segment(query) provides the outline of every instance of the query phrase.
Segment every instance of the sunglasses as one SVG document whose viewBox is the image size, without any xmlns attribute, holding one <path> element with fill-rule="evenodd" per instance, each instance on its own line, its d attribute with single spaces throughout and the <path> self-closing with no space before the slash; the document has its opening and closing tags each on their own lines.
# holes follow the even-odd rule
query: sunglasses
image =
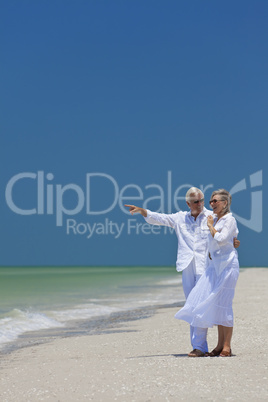
<svg viewBox="0 0 268 402">
<path fill-rule="evenodd" d="M 212 199 L 214 200 L 210 200 L 209 202 L 211 205 L 214 204 L 219 203 L 217 202 L 222 201 L 224 200 L 220 200 Z"/>
<path fill-rule="evenodd" d="M 192 202 L 195 204 L 201 203 L 205 200 L 204 199 L 203 197 L 202 199 L 194 201 Z"/>
</svg>

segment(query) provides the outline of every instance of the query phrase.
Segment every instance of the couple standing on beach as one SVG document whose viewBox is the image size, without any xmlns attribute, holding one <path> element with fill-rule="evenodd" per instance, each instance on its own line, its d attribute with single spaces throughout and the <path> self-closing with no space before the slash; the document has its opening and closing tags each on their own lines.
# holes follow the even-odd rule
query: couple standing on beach
<svg viewBox="0 0 268 402">
<path fill-rule="evenodd" d="M 235 286 L 239 275 L 239 264 L 236 249 L 241 244 L 236 238 L 238 231 L 236 221 L 230 212 L 231 196 L 228 191 L 221 189 L 213 192 L 210 201 L 214 216 L 204 206 L 204 195 L 200 189 L 193 187 L 186 192 L 186 202 L 191 211 L 182 211 L 172 214 L 164 214 L 158 213 L 132 205 L 127 205 L 131 214 L 140 213 L 148 223 L 156 225 L 164 225 L 174 228 L 178 238 L 178 246 L 176 268 L 178 272 L 182 271 L 182 283 L 186 301 L 184 307 L 176 313 L 175 317 L 187 321 L 190 325 L 190 336 L 193 349 L 188 355 L 189 357 L 216 356 L 228 357 L 232 355 L 231 348 L 231 342 L 233 327 L 233 317 L 232 304 Z M 218 325 L 218 344 L 212 352 L 208 353 L 207 336 L 207 330 L 214 325 Z"/>
</svg>

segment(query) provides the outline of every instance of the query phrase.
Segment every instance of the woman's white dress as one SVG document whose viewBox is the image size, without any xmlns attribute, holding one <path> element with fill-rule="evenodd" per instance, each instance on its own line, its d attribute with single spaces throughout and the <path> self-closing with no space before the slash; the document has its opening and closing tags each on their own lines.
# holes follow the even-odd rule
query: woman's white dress
<svg viewBox="0 0 268 402">
<path fill-rule="evenodd" d="M 217 231 L 213 239 L 211 233 L 209 236 L 209 249 L 212 259 L 208 261 L 208 265 L 207 269 L 189 295 L 183 308 L 176 313 L 175 318 L 181 319 L 186 321 L 191 325 L 195 327 L 208 328 L 214 325 L 221 325 L 229 327 L 233 327 L 233 316 L 232 303 L 236 284 L 239 274 L 239 265 L 237 253 L 233 245 L 233 238 L 237 237 L 238 231 L 236 221 L 232 214 L 228 213 L 218 220 L 214 218 L 214 226 Z"/>
</svg>

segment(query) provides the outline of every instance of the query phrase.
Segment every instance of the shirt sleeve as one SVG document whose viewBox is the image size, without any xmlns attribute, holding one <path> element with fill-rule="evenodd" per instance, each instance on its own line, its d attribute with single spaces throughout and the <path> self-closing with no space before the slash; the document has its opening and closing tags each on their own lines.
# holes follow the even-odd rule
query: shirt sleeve
<svg viewBox="0 0 268 402">
<path fill-rule="evenodd" d="M 226 221 L 221 231 L 220 232 L 216 232 L 214 236 L 214 240 L 216 240 L 219 244 L 221 243 L 225 243 L 232 238 L 237 236 L 238 232 L 236 221 L 233 217 L 232 219 Z"/>
<path fill-rule="evenodd" d="M 147 209 L 147 217 L 143 218 L 145 219 L 147 223 L 155 225 L 166 226 L 168 226 L 173 228 L 175 227 L 176 219 L 176 215 L 178 214 L 165 214 L 153 212 Z"/>
</svg>

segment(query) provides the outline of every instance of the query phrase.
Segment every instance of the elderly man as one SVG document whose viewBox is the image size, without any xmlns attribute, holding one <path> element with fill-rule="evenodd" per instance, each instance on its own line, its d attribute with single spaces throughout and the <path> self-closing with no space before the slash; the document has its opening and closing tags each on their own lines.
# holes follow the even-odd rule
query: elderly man
<svg viewBox="0 0 268 402">
<path fill-rule="evenodd" d="M 200 189 L 193 187 L 186 192 L 186 202 L 191 211 L 182 211 L 172 214 L 164 214 L 153 212 L 147 209 L 140 208 L 133 205 L 126 205 L 129 209 L 131 214 L 140 213 L 149 224 L 168 226 L 174 228 L 178 238 L 178 246 L 176 268 L 178 272 L 182 271 L 182 282 L 185 298 L 187 298 L 189 294 L 205 270 L 207 265 L 208 253 L 208 236 L 210 232 L 207 223 L 207 217 L 213 213 L 204 207 L 204 195 Z M 191 342 L 193 349 L 188 355 L 190 357 L 202 357 L 208 352 L 207 337 L 207 329 L 194 327 L 190 326 L 190 332 Z M 239 247 L 240 242 L 234 238 L 234 247 Z"/>
</svg>

